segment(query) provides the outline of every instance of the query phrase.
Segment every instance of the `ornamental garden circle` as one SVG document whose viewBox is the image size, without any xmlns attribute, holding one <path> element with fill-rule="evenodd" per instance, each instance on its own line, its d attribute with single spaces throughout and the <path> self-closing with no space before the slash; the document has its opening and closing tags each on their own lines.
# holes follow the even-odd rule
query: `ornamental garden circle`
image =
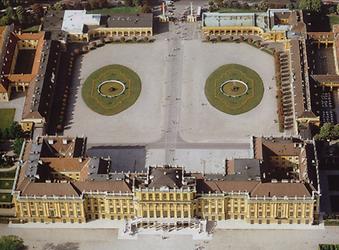
<svg viewBox="0 0 339 250">
<path fill-rule="evenodd" d="M 117 114 L 127 109 L 135 103 L 141 92 L 141 81 L 138 75 L 130 69 L 122 65 L 115 64 L 102 67 L 91 74 L 86 80 L 82 88 L 82 96 L 87 106 L 94 111 L 103 115 L 109 116 Z"/>
<path fill-rule="evenodd" d="M 258 74 L 253 70 L 240 64 L 227 64 L 220 67 L 211 74 L 208 78 L 205 85 L 205 94 L 210 104 L 217 109 L 225 113 L 232 115 L 238 115 L 249 111 L 257 106 L 261 101 L 263 97 L 264 89 L 262 80 Z"/>
</svg>

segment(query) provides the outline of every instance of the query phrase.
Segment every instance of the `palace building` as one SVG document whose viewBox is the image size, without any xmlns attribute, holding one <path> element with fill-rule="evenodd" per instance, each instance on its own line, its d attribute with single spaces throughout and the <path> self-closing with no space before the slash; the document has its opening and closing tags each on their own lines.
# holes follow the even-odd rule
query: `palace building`
<svg viewBox="0 0 339 250">
<path fill-rule="evenodd" d="M 61 222 L 82 223 L 97 219 L 119 220 L 126 219 L 132 226 L 150 226 L 164 221 L 171 224 L 189 225 L 190 221 L 203 220 L 217 221 L 226 220 L 239 220 L 254 224 L 316 224 L 318 219 L 319 194 L 317 185 L 316 166 L 312 160 L 313 146 L 297 139 L 270 138 L 253 138 L 254 159 L 236 159 L 227 161 L 227 169 L 224 174 L 207 174 L 186 172 L 182 166 L 149 166 L 145 173 L 116 173 L 109 158 L 90 158 L 85 156 L 86 138 L 76 138 L 52 136 L 38 138 L 27 146 L 24 162 L 19 171 L 18 178 L 13 196 L 17 218 L 22 222 Z"/>
<path fill-rule="evenodd" d="M 56 38 L 64 40 L 68 42 L 87 42 L 102 38 L 128 39 L 145 39 L 151 37 L 153 34 L 153 13 L 123 14 L 112 14 L 108 15 L 92 14 L 87 13 L 86 10 L 66 10 L 63 12 L 56 11 L 47 13 L 44 23 L 44 29 L 48 32 L 57 32 L 58 34 Z"/>
<path fill-rule="evenodd" d="M 1 82 L 1 86 L 0 90 L 2 94 L 0 100 L 1 101 L 9 101 L 12 88 L 16 91 L 26 91 L 37 74 L 39 70 L 40 62 L 40 58 L 44 44 L 44 32 L 36 33 L 24 33 L 22 34 L 14 32 L 14 25 L 2 27 L 1 40 L 1 76 L 0 74 Z"/>
<path fill-rule="evenodd" d="M 16 92 L 25 92 L 26 95 L 23 110 L 22 117 L 20 121 L 23 130 L 28 131 L 32 130 L 33 126 L 44 128 L 50 117 L 55 87 L 58 76 L 59 65 L 62 49 L 60 41 L 45 39 L 45 32 L 31 33 L 22 33 L 14 31 L 14 25 L 9 26 L 2 26 L 0 31 L 1 35 L 0 41 L 1 53 L 0 60 L 2 60 L 0 68 L 0 101 L 10 102 L 11 93 Z"/>
<path fill-rule="evenodd" d="M 239 36 L 243 35 L 258 36 L 267 41 L 285 41 L 293 23 L 294 23 L 297 17 L 297 12 L 290 11 L 289 9 L 268 9 L 268 12 L 254 13 L 203 13 L 202 20 L 202 32 L 204 37 L 219 36 L 229 35 L 230 36 Z"/>
</svg>

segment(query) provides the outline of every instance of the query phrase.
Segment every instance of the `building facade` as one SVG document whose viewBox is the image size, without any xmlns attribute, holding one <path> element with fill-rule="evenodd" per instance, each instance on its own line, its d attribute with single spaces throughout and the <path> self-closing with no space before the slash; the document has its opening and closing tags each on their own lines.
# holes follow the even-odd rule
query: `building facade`
<svg viewBox="0 0 339 250">
<path fill-rule="evenodd" d="M 153 14 L 149 13 L 131 14 L 114 14 L 108 15 L 94 14 L 90 14 L 83 10 L 65 10 L 61 30 L 66 32 L 67 42 L 87 42 L 103 38 L 114 38 L 118 39 L 135 38 L 133 39 L 147 38 L 153 36 Z"/>
<path fill-rule="evenodd" d="M 22 222 L 59 222 L 82 223 L 92 220 L 100 219 L 117 220 L 127 220 L 138 225 L 145 226 L 163 222 L 187 224 L 195 220 L 208 220 L 212 221 L 229 220 L 239 220 L 254 224 L 312 224 L 317 222 L 319 192 L 306 178 L 288 179 L 283 179 L 263 177 L 253 179 L 246 166 L 240 161 L 233 165 L 235 174 L 217 175 L 204 175 L 200 173 L 186 173 L 183 167 L 175 166 L 149 166 L 146 173 L 118 173 L 112 172 L 109 159 L 84 157 L 85 138 L 41 137 L 31 144 L 30 155 L 21 168 L 15 191 L 13 195 L 17 218 Z M 256 143 L 264 147 L 270 146 L 270 151 L 285 149 L 287 144 L 293 151 L 290 155 L 300 154 L 299 146 L 290 140 L 274 142 L 260 138 Z M 301 167 L 296 158 L 292 158 L 291 162 Z M 267 161 L 264 148 L 263 158 L 261 162 Z M 256 152 L 256 157 L 260 157 L 260 152 Z M 266 170 L 262 165 L 257 166 Z M 284 152 L 280 155 L 289 155 Z"/>
<path fill-rule="evenodd" d="M 266 41 L 278 42 L 287 40 L 287 33 L 291 28 L 291 24 L 295 18 L 296 12 L 293 12 L 287 9 L 270 9 L 266 12 L 258 13 L 203 13 L 202 20 L 202 35 L 206 38 L 225 36 L 250 36 L 259 37 Z"/>
</svg>

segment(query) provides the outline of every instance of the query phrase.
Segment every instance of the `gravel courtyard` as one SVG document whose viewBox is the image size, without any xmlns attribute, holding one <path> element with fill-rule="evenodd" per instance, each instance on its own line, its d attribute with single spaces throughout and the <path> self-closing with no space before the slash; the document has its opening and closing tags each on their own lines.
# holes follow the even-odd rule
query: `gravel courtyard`
<svg viewBox="0 0 339 250">
<path fill-rule="evenodd" d="M 65 130 L 65 135 L 84 135 L 88 137 L 88 145 L 93 146 L 133 146 L 137 145 L 146 146 L 146 156 L 141 161 L 147 165 L 154 164 L 176 164 L 183 165 L 190 171 L 204 171 L 212 173 L 224 173 L 225 159 L 231 159 L 235 157 L 244 158 L 251 157 L 250 136 L 282 136 L 278 129 L 277 116 L 276 89 L 274 73 L 274 61 L 271 55 L 243 43 L 203 43 L 200 39 L 186 40 L 179 39 L 174 33 L 166 39 L 161 39 L 149 44 L 109 44 L 83 55 L 77 62 L 76 66 L 77 70 L 73 80 L 72 97 L 68 114 L 68 124 Z M 258 73 L 264 82 L 264 95 L 259 105 L 248 112 L 238 115 L 228 115 L 214 108 L 208 101 L 205 95 L 204 90 L 206 80 L 210 74 L 222 65 L 231 63 L 239 64 L 249 67 Z M 142 83 L 141 93 L 136 103 L 126 110 L 116 115 L 110 116 L 104 116 L 96 113 L 87 107 L 82 98 L 81 91 L 82 84 L 92 72 L 108 64 L 120 64 L 128 67 L 138 74 Z M 128 157 L 125 153 L 121 158 Z"/>
<path fill-rule="evenodd" d="M 164 65 L 165 61 L 165 54 L 162 50 L 166 47 L 166 41 L 150 44 L 109 44 L 83 55 L 77 62 L 75 66 L 79 74 L 75 74 L 73 81 L 71 107 L 68 114 L 69 125 L 65 130 L 66 135 L 84 135 L 88 136 L 88 142 L 92 144 L 144 144 L 159 140 L 161 136 L 161 128 L 163 121 L 163 110 L 161 103 L 164 97 L 165 69 Z M 81 95 L 81 87 L 88 76 L 97 69 L 110 64 L 120 64 L 128 67 L 138 74 L 142 83 L 142 91 L 136 103 L 126 110 L 114 116 L 103 116 L 94 112 L 86 106 Z"/>
<path fill-rule="evenodd" d="M 198 40 L 193 40 L 184 42 L 184 74 L 182 82 L 182 95 L 180 133 L 182 139 L 188 142 L 225 142 L 236 139 L 247 138 L 252 135 L 261 136 L 279 136 L 283 135 L 278 131 L 277 116 L 276 87 L 274 77 L 274 60 L 272 56 L 251 46 L 244 43 L 204 43 Z M 220 66 L 231 63 L 240 64 L 248 67 L 256 71 L 262 79 L 264 84 L 264 94 L 263 98 L 258 106 L 246 113 L 238 115 L 229 115 L 222 112 L 210 105 L 205 95 L 204 90 L 206 80 L 210 74 Z"/>
<path fill-rule="evenodd" d="M 140 235 L 137 240 L 121 240 L 117 239 L 118 233 L 116 229 L 67 229 L 63 228 L 45 229 L 36 229 L 30 228 L 26 229 L 14 228 L 10 228 L 6 225 L 0 225 L 0 235 L 14 234 L 22 237 L 28 250 L 91 250 L 95 249 L 106 250 L 124 249 L 153 250 L 164 249 L 189 250 L 207 249 L 216 250 L 245 250 L 249 249 L 256 250 L 283 250 L 287 249 L 292 250 L 317 250 L 320 243 L 338 243 L 338 239 L 339 227 L 327 227 L 322 230 L 241 230 L 216 230 L 211 241 L 196 241 L 192 240 L 192 236 L 177 235 L 171 236 L 164 240 L 158 235 Z"/>
</svg>

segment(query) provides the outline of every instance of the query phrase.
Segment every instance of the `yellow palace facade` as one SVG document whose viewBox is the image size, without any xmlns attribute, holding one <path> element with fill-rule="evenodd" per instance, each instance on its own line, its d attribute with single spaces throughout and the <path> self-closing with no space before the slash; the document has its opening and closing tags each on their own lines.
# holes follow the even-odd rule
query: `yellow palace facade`
<svg viewBox="0 0 339 250">
<path fill-rule="evenodd" d="M 34 183 L 28 184 L 25 190 L 14 194 L 14 199 L 17 218 L 23 222 L 60 222 L 83 223 L 87 221 L 98 219 L 120 220 L 125 219 L 131 220 L 136 219 L 141 219 L 143 223 L 165 219 L 172 219 L 187 222 L 196 218 L 215 221 L 232 219 L 254 224 L 313 224 L 314 216 L 318 209 L 318 199 L 315 191 L 310 192 L 307 183 L 265 183 L 254 181 L 243 182 L 236 181 L 214 180 L 194 179 L 191 187 L 170 188 L 161 186 L 148 188 L 130 187 L 126 179 L 117 181 L 84 182 L 54 183 Z M 159 167 L 151 170 L 172 171 L 182 171 L 182 169 Z M 203 182 L 204 187 L 196 187 L 196 181 Z M 58 194 L 58 190 L 64 192 Z M 30 192 L 36 190 L 35 194 Z"/>
</svg>

